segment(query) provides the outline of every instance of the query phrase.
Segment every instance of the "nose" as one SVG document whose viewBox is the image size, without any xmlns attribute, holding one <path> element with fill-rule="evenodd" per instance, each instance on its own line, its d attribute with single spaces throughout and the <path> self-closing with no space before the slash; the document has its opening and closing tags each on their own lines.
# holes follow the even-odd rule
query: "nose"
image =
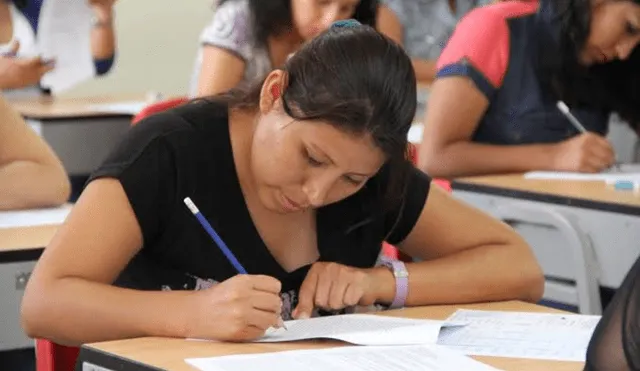
<svg viewBox="0 0 640 371">
<path fill-rule="evenodd" d="M 616 49 L 617 54 L 619 59 L 622 60 L 626 60 L 637 45 L 640 40 L 638 37 L 634 37 L 633 39 L 629 39 L 619 43 Z"/>
<path fill-rule="evenodd" d="M 334 181 L 331 177 L 325 176 L 317 176 L 307 180 L 303 187 L 303 191 L 307 197 L 311 206 L 316 208 L 324 205 L 327 199 L 327 196 L 332 186 Z"/>
</svg>

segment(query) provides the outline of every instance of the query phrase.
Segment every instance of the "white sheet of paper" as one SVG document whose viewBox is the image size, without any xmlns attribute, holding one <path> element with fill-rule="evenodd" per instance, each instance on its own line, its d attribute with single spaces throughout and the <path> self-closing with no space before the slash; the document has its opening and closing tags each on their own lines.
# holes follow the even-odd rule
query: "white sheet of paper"
<svg viewBox="0 0 640 371">
<path fill-rule="evenodd" d="M 4 211 L 0 212 L 0 228 L 11 228 L 46 225 L 56 225 L 61 224 L 65 220 L 71 209 L 71 205 L 65 205 L 57 208 L 35 209 L 31 210 L 9 211 Z"/>
<path fill-rule="evenodd" d="M 134 115 L 140 112 L 144 108 L 149 104 L 144 101 L 133 101 L 131 102 L 123 102 L 111 104 L 99 104 L 91 105 L 90 109 L 95 111 L 109 113 L 127 114 Z"/>
<path fill-rule="evenodd" d="M 91 51 L 90 33 L 93 14 L 87 0 L 48 0 L 43 2 L 39 18 L 37 38 L 37 45 L 42 57 L 48 59 L 55 58 L 55 69 L 44 75 L 41 82 L 43 86 L 49 87 L 54 94 L 68 89 L 88 79 L 92 78 L 95 74 L 95 68 Z"/>
<path fill-rule="evenodd" d="M 615 168 L 599 173 L 593 174 L 570 172 L 537 171 L 529 172 L 524 175 L 525 179 L 554 180 L 565 180 L 588 181 L 614 181 L 621 180 L 640 181 L 640 164 L 622 164 L 619 169 Z"/>
<path fill-rule="evenodd" d="M 497 369 L 435 345 L 415 345 L 413 346 L 377 346 L 365 347 L 353 346 L 325 349 L 288 351 L 260 354 L 236 355 L 206 358 L 185 359 L 187 363 L 202 371 L 229 371 L 248 370 L 309 371 L 403 371 L 497 371 Z"/>
<path fill-rule="evenodd" d="M 423 124 L 418 122 L 412 124 L 408 133 L 408 140 L 410 143 L 417 144 L 421 143 L 422 139 L 423 128 Z"/>
<path fill-rule="evenodd" d="M 298 320 L 285 321 L 286 329 L 272 329 L 261 339 L 256 340 L 256 342 L 283 342 L 310 339 L 334 339 L 360 345 L 398 345 L 421 344 L 435 344 L 444 321 L 410 319 L 366 314 L 347 314 Z"/>
<path fill-rule="evenodd" d="M 443 328 L 437 343 L 467 355 L 473 355 L 575 361 L 584 362 L 588 343 L 597 324 L 601 317 L 597 316 L 536 313 L 501 312 L 466 310 L 459 310 L 448 319 L 453 321 L 466 323 L 468 325 L 454 328 Z"/>
</svg>

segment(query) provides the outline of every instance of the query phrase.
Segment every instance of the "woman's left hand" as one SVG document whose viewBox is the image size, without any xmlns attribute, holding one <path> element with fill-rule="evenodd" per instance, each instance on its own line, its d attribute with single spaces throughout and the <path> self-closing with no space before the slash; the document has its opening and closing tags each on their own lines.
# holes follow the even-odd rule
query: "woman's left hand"
<svg viewBox="0 0 640 371">
<path fill-rule="evenodd" d="M 309 318 L 314 308 L 320 308 L 328 310 L 337 310 L 356 305 L 372 305 L 377 299 L 375 289 L 377 287 L 372 270 L 355 268 L 331 262 L 318 262 L 313 264 L 300 288 L 298 303 L 292 314 L 295 319 Z"/>
</svg>

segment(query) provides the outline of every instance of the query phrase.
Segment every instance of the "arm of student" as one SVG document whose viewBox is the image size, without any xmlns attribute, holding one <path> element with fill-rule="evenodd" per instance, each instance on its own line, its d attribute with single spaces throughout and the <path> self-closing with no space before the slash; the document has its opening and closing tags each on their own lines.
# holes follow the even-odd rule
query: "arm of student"
<svg viewBox="0 0 640 371">
<path fill-rule="evenodd" d="M 403 26 L 396 14 L 388 6 L 382 5 L 378 7 L 378 12 L 376 22 L 376 27 L 378 31 L 391 39 L 400 45 L 403 45 Z"/>
<path fill-rule="evenodd" d="M 431 84 L 434 80 L 436 75 L 436 64 L 438 62 L 434 60 L 418 59 L 413 58 L 412 62 L 418 82 L 427 84 Z"/>
<path fill-rule="evenodd" d="M 479 144 L 472 142 L 472 137 L 489 106 L 491 98 L 500 87 L 508 66 L 509 50 L 509 31 L 505 19 L 491 8 L 477 8 L 470 13 L 460 22 L 438 62 L 438 73 L 435 81 L 431 86 L 420 152 L 419 167 L 433 177 L 449 178 L 491 173 L 518 172 L 549 168 L 552 162 L 550 145 L 531 145 L 503 146 Z"/>
<path fill-rule="evenodd" d="M 28 283 L 22 306 L 22 324 L 28 336 L 51 339 L 57 343 L 73 345 L 99 340 L 128 338 L 153 335 L 158 336 L 179 336 L 183 334 L 188 293 L 183 291 L 167 292 L 150 292 L 130 290 L 109 286 L 141 247 L 143 238 L 140 226 L 120 182 L 115 179 L 104 178 L 93 181 L 87 187 L 67 219 L 41 257 Z"/>
<path fill-rule="evenodd" d="M 50 147 L 25 122 L 22 118 L 4 99 L 0 97 L 0 210 L 42 207 L 59 205 L 67 201 L 70 193 L 70 183 L 62 164 Z"/>
<path fill-rule="evenodd" d="M 242 79 L 244 75 L 245 65 L 245 61 L 236 55 L 224 49 L 214 46 L 203 46 L 202 62 L 198 79 L 197 96 L 209 96 L 224 92 L 236 86 Z"/>
<path fill-rule="evenodd" d="M 116 40 L 113 21 L 113 7 L 116 0 L 90 0 L 97 22 L 93 26 L 91 32 L 91 48 L 92 54 L 96 68 L 97 75 L 103 75 L 107 73 L 113 65 L 116 47 Z"/>
<path fill-rule="evenodd" d="M 409 275 L 409 292 L 406 305 L 419 305 L 465 303 L 519 299 L 534 302 L 541 297 L 543 290 L 543 278 L 540 267 L 530 249 L 522 238 L 505 224 L 468 205 L 456 200 L 438 187 L 431 187 L 426 203 L 415 225 L 405 239 L 397 245 L 402 251 L 425 261 L 407 264 Z M 381 276 L 380 302 L 391 302 L 395 293 L 395 280 L 388 269 L 376 268 L 377 274 Z"/>
</svg>

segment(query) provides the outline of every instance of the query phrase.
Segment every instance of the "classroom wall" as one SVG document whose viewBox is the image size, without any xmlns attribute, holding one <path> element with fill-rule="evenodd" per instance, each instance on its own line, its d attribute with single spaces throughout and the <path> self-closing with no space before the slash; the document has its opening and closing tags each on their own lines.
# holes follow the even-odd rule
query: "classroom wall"
<svg viewBox="0 0 640 371">
<path fill-rule="evenodd" d="M 108 75 L 82 84 L 60 95 L 70 96 L 105 95 L 124 93 L 146 93 L 151 90 L 167 95 L 184 95 L 187 91 L 196 53 L 198 36 L 213 14 L 212 7 L 213 0 L 190 0 L 186 1 L 166 0 L 119 0 L 115 6 L 118 50 L 116 64 Z"/>
</svg>

